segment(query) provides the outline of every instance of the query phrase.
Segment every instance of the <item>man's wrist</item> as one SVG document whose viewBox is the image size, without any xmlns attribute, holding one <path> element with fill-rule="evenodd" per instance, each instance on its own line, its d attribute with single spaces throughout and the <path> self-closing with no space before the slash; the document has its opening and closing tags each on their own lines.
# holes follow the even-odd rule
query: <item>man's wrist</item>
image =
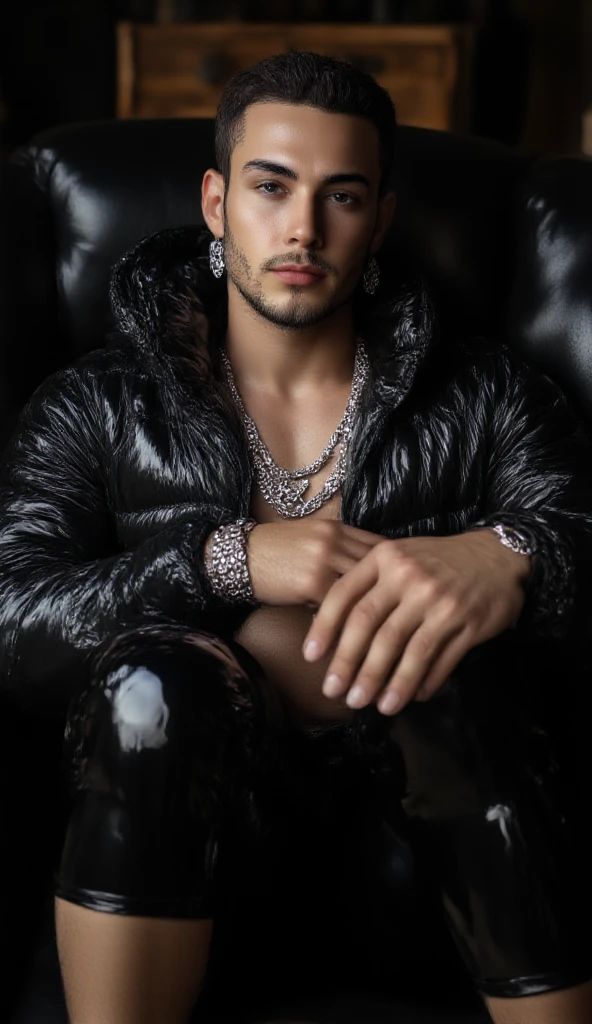
<svg viewBox="0 0 592 1024">
<path fill-rule="evenodd" d="M 206 543 L 204 551 L 204 562 L 211 589 L 215 596 L 228 604 L 241 603 L 256 604 L 247 562 L 247 548 L 249 534 L 256 524 L 252 519 L 241 519 L 236 522 L 220 527 L 211 534 Z"/>
<path fill-rule="evenodd" d="M 516 575 L 518 581 L 526 588 L 531 578 L 536 551 L 524 542 L 524 538 L 516 535 L 516 531 L 510 531 L 495 524 L 481 526 L 477 525 L 471 532 L 485 539 L 489 538 L 493 549 L 497 544 L 497 553 L 512 569 Z"/>
<path fill-rule="evenodd" d="M 550 518 L 543 513 L 525 510 L 511 511 L 502 510 L 472 523 L 466 532 L 478 531 L 482 528 L 502 525 L 506 534 L 511 531 L 525 540 L 534 552 L 530 559 L 531 572 L 524 588 L 527 600 L 523 615 L 530 631 L 545 636 L 564 637 L 569 627 L 575 591 L 575 577 L 574 554 L 570 537 L 555 529 Z"/>
</svg>

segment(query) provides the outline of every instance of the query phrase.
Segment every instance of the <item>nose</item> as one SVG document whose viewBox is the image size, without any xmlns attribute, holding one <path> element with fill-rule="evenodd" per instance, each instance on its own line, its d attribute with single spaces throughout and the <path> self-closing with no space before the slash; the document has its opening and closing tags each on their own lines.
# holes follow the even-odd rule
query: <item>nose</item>
<svg viewBox="0 0 592 1024">
<path fill-rule="evenodd" d="M 290 205 L 286 234 L 286 243 L 292 246 L 296 244 L 303 248 L 320 248 L 323 244 L 323 232 L 321 220 L 321 214 L 318 203 L 312 195 L 304 194 L 300 196 L 293 196 Z"/>
</svg>

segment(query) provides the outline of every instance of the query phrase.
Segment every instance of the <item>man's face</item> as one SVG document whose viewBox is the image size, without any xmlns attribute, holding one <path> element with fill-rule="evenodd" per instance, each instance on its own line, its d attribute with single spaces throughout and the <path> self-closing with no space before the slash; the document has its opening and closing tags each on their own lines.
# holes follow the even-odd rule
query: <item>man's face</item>
<svg viewBox="0 0 592 1024">
<path fill-rule="evenodd" d="M 327 113 L 311 107 L 262 102 L 246 109 L 244 135 L 232 152 L 230 180 L 225 193 L 224 214 L 225 261 L 229 280 L 251 307 L 266 319 L 285 328 L 305 327 L 322 321 L 350 299 L 364 269 L 377 225 L 380 169 L 377 131 L 371 123 L 350 115 Z M 281 270 L 286 265 L 296 266 L 296 270 Z"/>
</svg>

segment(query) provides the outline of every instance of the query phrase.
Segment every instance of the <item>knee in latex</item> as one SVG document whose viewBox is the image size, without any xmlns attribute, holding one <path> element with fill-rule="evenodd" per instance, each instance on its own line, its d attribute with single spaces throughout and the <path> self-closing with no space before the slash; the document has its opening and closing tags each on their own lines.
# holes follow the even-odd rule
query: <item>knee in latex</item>
<svg viewBox="0 0 592 1024">
<path fill-rule="evenodd" d="M 58 876 L 58 894 L 87 905 L 131 913 L 182 913 L 181 902 L 189 915 L 212 894 L 217 839 L 225 814 L 256 816 L 256 801 L 251 797 L 255 780 L 270 758 L 280 711 L 265 683 L 241 648 L 210 635 L 171 626 L 150 626 L 114 638 L 95 652 L 89 663 L 89 674 L 70 711 L 66 734 L 66 764 L 71 787 L 69 824 Z"/>
</svg>

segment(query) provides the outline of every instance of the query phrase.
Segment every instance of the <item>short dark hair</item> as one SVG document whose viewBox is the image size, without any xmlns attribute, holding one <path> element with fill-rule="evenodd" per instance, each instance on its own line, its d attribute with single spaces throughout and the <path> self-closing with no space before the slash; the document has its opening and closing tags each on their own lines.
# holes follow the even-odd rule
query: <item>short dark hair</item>
<svg viewBox="0 0 592 1024">
<path fill-rule="evenodd" d="M 355 115 L 370 121 L 377 128 L 381 171 L 380 192 L 386 191 L 389 185 L 393 166 L 397 123 L 394 105 L 389 95 L 372 76 L 358 69 L 347 61 L 315 53 L 292 49 L 287 52 L 267 58 L 236 74 L 225 87 L 217 112 L 215 126 L 215 151 L 218 170 L 229 181 L 231 154 L 243 132 L 246 108 L 256 103 L 273 102 L 310 106 L 327 112 Z"/>
</svg>

